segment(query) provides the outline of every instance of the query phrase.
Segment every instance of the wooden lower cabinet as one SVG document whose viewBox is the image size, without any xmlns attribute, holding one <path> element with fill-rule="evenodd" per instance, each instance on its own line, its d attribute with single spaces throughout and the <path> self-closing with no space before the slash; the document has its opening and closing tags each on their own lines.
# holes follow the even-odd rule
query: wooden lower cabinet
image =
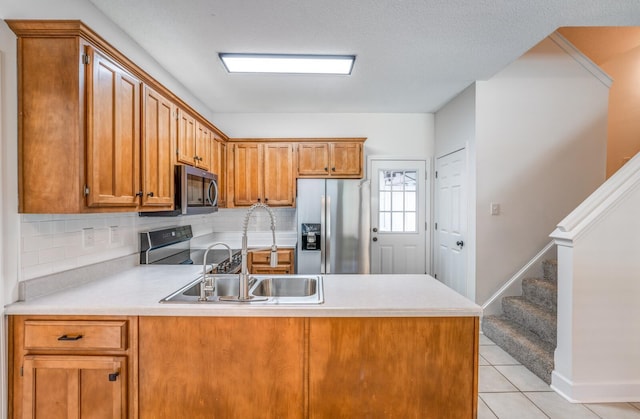
<svg viewBox="0 0 640 419">
<path fill-rule="evenodd" d="M 248 268 L 249 272 L 256 275 L 275 274 L 280 275 L 293 274 L 295 270 L 294 267 L 294 249 L 277 249 L 278 259 L 278 263 L 276 267 L 270 267 L 271 254 L 270 250 L 262 251 L 249 252 L 248 257 Z"/>
<path fill-rule="evenodd" d="M 137 317 L 59 316 L 9 316 L 9 418 L 24 419 L 117 418 L 138 418 L 137 393 Z"/>
<path fill-rule="evenodd" d="M 478 378 L 478 317 L 373 318 L 203 317 L 147 316 L 135 317 L 9 316 L 9 376 L 10 418 L 265 418 L 370 418 L 471 419 L 477 416 Z"/>
<path fill-rule="evenodd" d="M 23 373 L 23 407 L 23 418 L 67 419 L 72 418 L 127 418 L 127 368 L 126 357 L 65 356 L 43 355 L 29 355 L 24 358 Z"/>
<path fill-rule="evenodd" d="M 140 317 L 140 371 L 139 384 L 140 418 L 304 418 L 305 318 L 223 317 Z"/>
<path fill-rule="evenodd" d="M 309 418 L 396 418 L 447 419 L 476 418 L 477 408 L 478 318 L 313 318 L 309 321 Z"/>
</svg>

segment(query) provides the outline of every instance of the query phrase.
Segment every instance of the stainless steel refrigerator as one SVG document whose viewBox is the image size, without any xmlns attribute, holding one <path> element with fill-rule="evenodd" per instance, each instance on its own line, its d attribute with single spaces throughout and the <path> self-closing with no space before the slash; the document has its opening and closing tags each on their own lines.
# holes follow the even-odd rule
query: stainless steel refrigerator
<svg viewBox="0 0 640 419">
<path fill-rule="evenodd" d="M 298 240 L 296 256 L 296 272 L 302 274 L 346 274 L 369 273 L 370 265 L 369 257 L 370 225 L 370 182 L 366 180 L 300 179 L 297 182 L 297 218 Z"/>
</svg>

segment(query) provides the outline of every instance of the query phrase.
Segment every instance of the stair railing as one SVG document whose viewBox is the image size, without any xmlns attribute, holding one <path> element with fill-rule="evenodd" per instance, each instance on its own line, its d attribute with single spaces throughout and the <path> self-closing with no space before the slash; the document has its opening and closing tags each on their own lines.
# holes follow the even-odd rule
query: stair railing
<svg viewBox="0 0 640 419">
<path fill-rule="evenodd" d="M 506 296 L 516 296 L 522 294 L 522 280 L 529 277 L 542 277 L 542 262 L 547 259 L 556 259 L 556 249 L 555 242 L 552 241 L 545 246 L 528 262 L 509 279 L 482 305 L 483 315 L 488 315 L 499 314 L 502 312 L 501 305 L 502 298 Z"/>
</svg>

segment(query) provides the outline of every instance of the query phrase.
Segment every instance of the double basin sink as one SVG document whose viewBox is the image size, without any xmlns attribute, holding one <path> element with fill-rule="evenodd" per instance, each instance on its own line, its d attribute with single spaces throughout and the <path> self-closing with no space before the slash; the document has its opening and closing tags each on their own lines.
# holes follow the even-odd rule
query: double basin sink
<svg viewBox="0 0 640 419">
<path fill-rule="evenodd" d="M 267 275 L 252 275 L 249 279 L 249 296 L 255 297 L 255 301 L 249 301 L 248 304 L 265 304 L 269 305 L 284 304 L 320 304 L 324 302 L 323 287 L 323 277 L 311 275 L 283 275 L 279 276 Z M 215 286 L 213 291 L 206 291 L 207 301 L 200 301 L 202 281 L 201 277 L 187 284 L 160 301 L 162 303 L 213 303 L 228 304 L 227 300 L 222 302 L 221 297 L 239 296 L 239 275 L 235 274 L 214 275 Z M 238 304 L 247 304 L 247 302 L 241 302 Z"/>
</svg>

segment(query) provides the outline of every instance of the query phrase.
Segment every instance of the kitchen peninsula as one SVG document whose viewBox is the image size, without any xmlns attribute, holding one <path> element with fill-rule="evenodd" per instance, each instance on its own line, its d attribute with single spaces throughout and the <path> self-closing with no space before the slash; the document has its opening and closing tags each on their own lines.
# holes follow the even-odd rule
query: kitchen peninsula
<svg viewBox="0 0 640 419">
<path fill-rule="evenodd" d="M 25 409 L 109 409 L 117 417 L 284 417 L 291 418 L 356 417 L 475 418 L 477 407 L 478 335 L 479 307 L 427 275 L 325 275 L 323 305 L 262 305 L 258 303 L 159 304 L 159 300 L 197 277 L 201 266 L 139 266 L 74 288 L 29 301 L 13 303 L 5 308 L 9 316 L 11 404 L 13 417 L 22 417 Z"/>
</svg>

